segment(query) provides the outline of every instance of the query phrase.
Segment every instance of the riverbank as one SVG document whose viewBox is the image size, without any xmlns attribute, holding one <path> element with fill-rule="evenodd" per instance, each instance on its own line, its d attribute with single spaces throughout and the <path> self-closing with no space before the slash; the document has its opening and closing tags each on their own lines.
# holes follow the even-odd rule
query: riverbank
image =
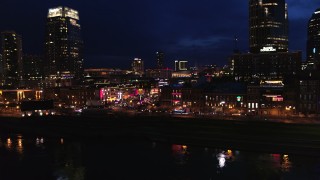
<svg viewBox="0 0 320 180">
<path fill-rule="evenodd" d="M 4 117 L 0 117 L 0 129 L 2 132 L 26 134 L 30 134 L 42 136 L 71 138 L 82 140 L 99 139 L 112 140 L 137 138 L 160 142 L 176 144 L 186 144 L 210 147 L 217 147 L 244 150 L 257 150 L 269 152 L 290 153 L 302 154 L 306 153 L 319 156 L 320 146 L 320 124 L 296 123 L 289 123 L 289 124 L 270 121 L 258 121 L 250 119 L 232 120 L 209 119 L 203 118 L 189 118 L 175 117 L 153 116 L 131 116 L 121 115 L 117 116 L 110 114 L 111 115 L 100 117 L 64 116 L 30 117 L 26 118 Z"/>
</svg>

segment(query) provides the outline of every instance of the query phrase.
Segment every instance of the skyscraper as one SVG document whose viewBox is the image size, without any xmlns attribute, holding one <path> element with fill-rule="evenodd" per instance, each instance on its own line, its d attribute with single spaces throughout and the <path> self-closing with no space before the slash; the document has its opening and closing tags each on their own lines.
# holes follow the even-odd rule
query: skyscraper
<svg viewBox="0 0 320 180">
<path fill-rule="evenodd" d="M 307 45 L 307 58 L 308 64 L 313 66 L 314 67 L 318 66 L 320 63 L 320 8 L 313 13 L 313 14 L 309 21 L 308 26 Z"/>
<path fill-rule="evenodd" d="M 249 0 L 249 31 L 250 51 L 251 53 L 270 52 L 288 52 L 288 16 L 287 5 L 284 0 Z"/>
<path fill-rule="evenodd" d="M 157 67 L 158 69 L 162 69 L 164 66 L 164 52 L 163 52 L 157 51 L 159 52 L 156 52 Z"/>
<path fill-rule="evenodd" d="M 83 56 L 82 52 L 83 48 L 83 42 L 81 36 L 81 27 L 79 23 L 79 12 L 71 8 L 63 7 L 49 9 L 47 20 L 46 28 L 45 47 L 45 61 L 47 65 L 46 75 L 53 78 L 70 79 L 80 79 L 83 75 Z"/>
<path fill-rule="evenodd" d="M 143 60 L 138 58 L 134 58 L 133 62 L 132 63 L 132 70 L 136 76 L 137 75 L 142 76 L 144 73 L 144 64 Z"/>
<path fill-rule="evenodd" d="M 231 58 L 230 65 L 233 75 L 236 81 L 243 81 L 250 82 L 254 81 L 258 82 L 262 80 L 289 81 L 297 75 L 299 74 L 301 67 L 301 51 L 293 52 L 288 52 L 288 16 L 287 5 L 284 0 L 249 0 L 249 29 L 250 53 L 246 54 L 240 54 L 236 52 Z"/>
<path fill-rule="evenodd" d="M 5 85 L 15 86 L 17 87 L 19 83 L 19 82 L 22 78 L 23 73 L 22 54 L 22 41 L 21 36 L 16 33 L 12 31 L 1 32 L 2 52 L 3 72 L 5 83 Z"/>
</svg>

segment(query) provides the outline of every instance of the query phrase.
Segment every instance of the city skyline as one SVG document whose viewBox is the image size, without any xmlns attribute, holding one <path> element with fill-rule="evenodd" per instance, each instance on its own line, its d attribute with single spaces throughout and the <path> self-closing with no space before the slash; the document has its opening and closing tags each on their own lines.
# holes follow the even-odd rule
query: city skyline
<svg viewBox="0 0 320 180">
<path fill-rule="evenodd" d="M 39 54 L 43 53 L 46 13 L 49 8 L 60 6 L 66 6 L 78 10 L 82 20 L 85 54 L 85 67 L 113 67 L 128 68 L 133 57 L 137 57 L 143 59 L 147 67 L 155 67 L 156 58 L 155 51 L 161 51 L 165 52 L 165 66 L 173 67 L 174 59 L 187 59 L 192 67 L 196 62 L 200 65 L 209 64 L 215 64 L 222 65 L 227 63 L 227 58 L 231 55 L 234 48 L 233 39 L 235 35 L 239 38 L 238 48 L 243 52 L 247 52 L 249 48 L 248 37 L 248 2 L 239 2 L 235 0 L 229 4 L 206 1 L 198 4 L 194 1 L 174 2 L 143 1 L 139 3 L 124 2 L 101 2 L 91 3 L 71 1 L 67 3 L 58 1 L 54 3 L 44 2 L 37 2 L 35 7 L 31 1 L 27 3 L 14 1 L 3 2 L 6 9 L 0 9 L 5 16 L 1 16 L 0 31 L 13 30 L 22 35 L 24 53 Z M 305 52 L 308 21 L 314 11 L 319 7 L 319 3 L 300 1 L 287 0 L 289 15 L 289 51 L 298 50 Z M 11 7 L 17 9 L 14 13 L 10 11 Z M 227 5 L 230 11 L 225 11 Z M 228 22 L 224 20 L 234 18 Z M 305 53 L 302 58 L 305 60 Z M 222 16 L 226 18 L 218 19 Z"/>
</svg>

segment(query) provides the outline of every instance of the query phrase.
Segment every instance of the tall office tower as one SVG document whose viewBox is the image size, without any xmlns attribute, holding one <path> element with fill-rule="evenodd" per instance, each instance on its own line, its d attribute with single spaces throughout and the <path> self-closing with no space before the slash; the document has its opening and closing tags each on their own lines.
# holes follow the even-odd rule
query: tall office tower
<svg viewBox="0 0 320 180">
<path fill-rule="evenodd" d="M 17 87 L 19 86 L 19 82 L 22 78 L 23 73 L 22 54 L 22 41 L 21 36 L 16 33 L 12 31 L 1 32 L 2 52 L 3 72 L 5 83 L 5 85 L 13 86 Z"/>
<path fill-rule="evenodd" d="M 132 71 L 133 71 L 135 75 L 140 75 L 141 77 L 144 73 L 144 63 L 141 59 L 137 58 L 134 58 L 133 62 L 132 63 Z"/>
<path fill-rule="evenodd" d="M 249 0 L 249 31 L 250 51 L 251 53 L 270 52 L 288 52 L 288 16 L 287 5 L 284 0 Z"/>
<path fill-rule="evenodd" d="M 78 11 L 65 7 L 59 7 L 50 9 L 49 10 L 47 18 L 46 30 L 45 45 L 45 61 L 47 65 L 46 76 L 53 78 L 66 79 L 81 79 L 83 76 L 83 42 L 81 36 L 81 28 L 79 22 L 79 16 Z"/>
<path fill-rule="evenodd" d="M 162 69 L 164 66 L 164 52 L 163 52 L 157 51 L 159 52 L 156 52 L 157 67 L 158 69 Z"/>
<path fill-rule="evenodd" d="M 311 65 L 313 69 L 314 68 L 318 66 L 319 66 L 320 62 L 320 8 L 313 13 L 313 14 L 309 21 L 308 26 L 307 45 L 307 57 L 308 65 Z"/>
<path fill-rule="evenodd" d="M 175 60 L 175 71 L 184 71 L 188 70 L 188 61 L 180 60 Z"/>
</svg>

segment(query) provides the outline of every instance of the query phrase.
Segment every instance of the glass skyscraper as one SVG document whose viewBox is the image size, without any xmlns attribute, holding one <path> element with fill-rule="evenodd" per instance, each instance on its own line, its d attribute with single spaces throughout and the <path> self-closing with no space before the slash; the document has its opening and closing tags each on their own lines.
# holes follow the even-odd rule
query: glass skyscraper
<svg viewBox="0 0 320 180">
<path fill-rule="evenodd" d="M 79 23 L 79 15 L 78 11 L 65 7 L 59 7 L 50 9 L 49 10 L 47 18 L 46 30 L 45 45 L 45 62 L 47 62 L 46 76 L 51 78 L 68 79 L 81 79 L 83 76 L 83 42 L 81 36 L 81 27 Z"/>
<path fill-rule="evenodd" d="M 249 31 L 250 51 L 251 53 L 270 52 L 288 52 L 288 18 L 287 5 L 284 0 L 249 0 Z"/>
<path fill-rule="evenodd" d="M 313 14 L 309 21 L 308 26 L 307 45 L 307 60 L 309 65 L 318 66 L 320 62 L 320 8 L 313 13 Z"/>
</svg>

